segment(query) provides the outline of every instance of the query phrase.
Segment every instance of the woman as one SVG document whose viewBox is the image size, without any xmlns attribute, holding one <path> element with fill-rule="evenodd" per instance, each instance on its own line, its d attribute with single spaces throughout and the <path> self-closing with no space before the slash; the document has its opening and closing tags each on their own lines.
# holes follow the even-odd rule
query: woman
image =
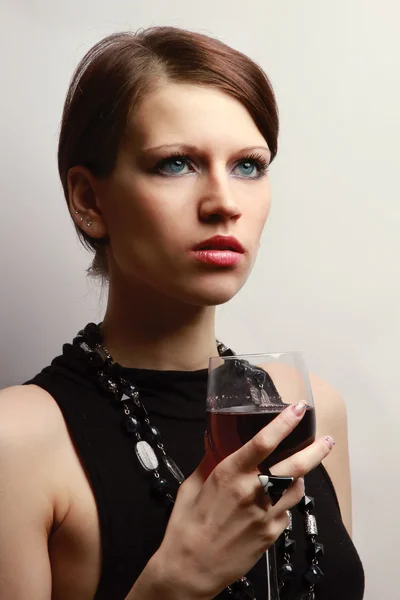
<svg viewBox="0 0 400 600">
<path fill-rule="evenodd" d="M 124 600 L 207 600 L 221 594 L 221 598 L 265 598 L 265 552 L 289 526 L 287 511 L 303 499 L 305 474 L 308 494 L 314 496 L 321 540 L 325 543 L 324 578 L 315 585 L 316 598 L 357 600 L 363 597 L 363 570 L 350 538 L 351 516 L 345 409 L 336 392 L 316 377 L 312 381 L 318 415 L 317 440 L 307 449 L 274 467 L 274 475 L 291 475 L 296 479 L 276 505 L 261 489 L 257 466 L 301 420 L 305 406 L 289 408 L 240 450 L 216 466 L 208 449 L 204 457 L 204 406 L 208 358 L 218 352 L 214 329 L 215 306 L 230 300 L 244 284 L 252 268 L 271 202 L 267 170 L 277 151 L 278 118 L 274 95 L 265 74 L 249 58 L 209 37 L 173 28 L 154 28 L 140 33 L 112 35 L 95 46 L 81 62 L 70 86 L 64 110 L 59 147 L 59 170 L 69 209 L 82 241 L 96 253 L 91 272 L 109 281 L 108 306 L 101 327 L 87 326 L 51 365 L 25 385 L 3 390 L 0 395 L 0 437 L 2 467 L 0 471 L 0 598 L 40 600 Z M 296 575 L 282 587 L 282 598 L 314 597 L 314 583 L 303 579 L 312 559 L 307 555 L 302 526 L 293 516 L 297 550 L 291 559 Z M 170 456 L 156 469 L 154 456 L 143 440 Z M 181 470 L 186 479 L 177 492 Z"/>
</svg>

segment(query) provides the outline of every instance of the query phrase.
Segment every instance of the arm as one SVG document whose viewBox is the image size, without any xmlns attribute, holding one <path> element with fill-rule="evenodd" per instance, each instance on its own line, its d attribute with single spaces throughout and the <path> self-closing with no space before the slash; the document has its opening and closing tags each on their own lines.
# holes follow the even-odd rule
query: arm
<svg viewBox="0 0 400 600">
<path fill-rule="evenodd" d="M 50 600 L 52 596 L 52 575 L 48 547 L 48 541 L 51 531 L 61 523 L 68 512 L 69 506 L 61 466 L 65 464 L 65 453 L 60 442 L 64 437 L 64 424 L 56 404 L 48 394 L 35 386 L 17 386 L 0 391 L 0 598 L 14 600 Z M 169 569 L 163 569 L 156 552 L 128 595 L 128 600 L 211 600 L 185 587 L 181 581 L 172 582 L 170 575 L 162 575 Z"/>
<path fill-rule="evenodd" d="M 125 600 L 161 600 L 192 600 L 212 600 L 211 596 L 201 594 L 195 590 L 194 586 L 185 589 L 182 580 L 173 582 L 170 576 L 165 573 L 161 565 L 157 552 L 149 562 L 131 590 Z"/>
<path fill-rule="evenodd" d="M 42 401 L 39 393 L 23 386 L 0 390 L 0 598 L 18 600 L 51 600 L 51 571 L 47 546 L 48 536 L 53 520 L 53 508 L 49 485 L 54 452 L 53 436 L 55 435 L 52 416 L 48 411 L 49 404 Z"/>
<path fill-rule="evenodd" d="M 338 392 L 323 380 L 313 375 L 311 379 L 311 383 L 317 412 L 317 435 L 331 435 L 336 443 L 334 451 L 324 459 L 323 463 L 334 485 L 341 511 L 343 521 L 350 536 L 352 532 L 352 511 L 351 484 L 347 428 L 347 416 L 345 404 Z"/>
</svg>

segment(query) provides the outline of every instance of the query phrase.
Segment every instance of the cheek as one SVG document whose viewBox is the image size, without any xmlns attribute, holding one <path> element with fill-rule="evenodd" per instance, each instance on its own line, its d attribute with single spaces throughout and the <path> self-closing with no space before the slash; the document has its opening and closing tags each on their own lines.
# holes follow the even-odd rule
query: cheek
<svg viewBox="0 0 400 600">
<path fill-rule="evenodd" d="M 268 198 L 268 201 L 264 203 L 264 205 L 261 211 L 260 217 L 259 220 L 262 224 L 262 228 L 264 226 L 268 218 L 270 212 L 271 204 L 270 200 Z"/>
<path fill-rule="evenodd" d="M 131 178 L 125 182 L 122 190 L 121 199 L 125 206 L 126 213 L 134 216 L 147 227 L 154 225 L 155 228 L 162 227 L 165 222 L 170 221 L 176 221 L 177 218 L 182 218 L 182 210 L 187 206 L 187 202 L 191 189 L 188 181 L 174 182 L 163 179 L 135 173 L 133 177 L 134 183 Z"/>
<path fill-rule="evenodd" d="M 144 193 L 140 186 L 132 184 L 132 178 L 122 177 L 104 189 L 101 200 L 101 207 L 107 227 L 109 237 L 116 242 L 122 238 L 130 237 L 135 238 L 138 236 L 145 235 L 151 225 L 156 217 L 154 214 L 156 210 L 155 205 L 152 201 L 151 195 Z"/>
<path fill-rule="evenodd" d="M 248 217 L 252 222 L 256 228 L 262 230 L 269 215 L 271 204 L 271 194 L 270 183 L 268 177 L 266 177 L 257 182 L 256 181 L 253 189 L 246 190 L 246 196 L 244 199 L 244 204 Z"/>
<path fill-rule="evenodd" d="M 270 210 L 270 201 L 268 200 L 267 202 L 263 202 L 263 204 L 258 206 L 257 209 L 252 212 L 250 216 L 251 218 L 252 228 L 255 238 L 259 239 L 262 233 L 264 227 L 268 218 Z"/>
<path fill-rule="evenodd" d="M 186 214 L 178 200 L 172 201 L 172 194 L 167 190 L 157 190 L 148 185 L 140 185 L 140 180 L 133 185 L 128 182 L 109 191 L 107 198 L 112 198 L 106 203 L 104 213 L 108 233 L 115 258 L 120 265 L 141 265 L 159 261 L 165 247 L 172 249 L 180 248 L 180 231 L 188 229 L 183 224 Z"/>
</svg>

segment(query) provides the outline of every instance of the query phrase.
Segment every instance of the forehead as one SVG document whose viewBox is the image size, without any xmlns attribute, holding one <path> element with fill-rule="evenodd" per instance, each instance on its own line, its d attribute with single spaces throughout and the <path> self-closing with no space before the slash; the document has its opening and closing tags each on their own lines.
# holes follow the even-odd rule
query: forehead
<svg viewBox="0 0 400 600">
<path fill-rule="evenodd" d="M 232 150 L 239 147 L 266 145 L 265 140 L 246 108 L 239 101 L 220 90 L 211 87 L 186 84 L 167 83 L 148 95 L 131 114 L 129 124 L 129 141 L 142 148 L 153 147 L 167 144 L 188 143 L 196 146 Z"/>
</svg>

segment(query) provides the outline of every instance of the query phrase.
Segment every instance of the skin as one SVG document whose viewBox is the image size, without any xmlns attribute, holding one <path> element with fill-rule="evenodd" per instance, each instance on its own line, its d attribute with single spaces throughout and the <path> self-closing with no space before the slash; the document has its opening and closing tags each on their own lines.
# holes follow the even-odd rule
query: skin
<svg viewBox="0 0 400 600">
<path fill-rule="evenodd" d="M 245 148 L 253 147 L 266 163 L 270 159 L 267 144 L 246 110 L 238 101 L 214 89 L 167 83 L 145 100 L 131 115 L 130 132 L 121 149 L 114 172 L 106 179 L 97 179 L 84 167 L 74 167 L 69 174 L 70 211 L 77 223 L 94 237 L 109 236 L 110 292 L 104 323 L 105 342 L 115 359 L 124 365 L 156 369 L 199 369 L 207 366 L 209 356 L 216 354 L 214 324 L 215 306 L 232 298 L 244 284 L 254 264 L 262 230 L 271 206 L 268 176 L 254 178 L 251 166 L 244 170 Z M 201 465 L 181 488 L 164 540 L 126 599 L 205 600 L 214 596 L 230 581 L 244 574 L 281 532 L 288 522 L 285 510 L 298 502 L 303 492 L 302 476 L 323 460 L 336 487 L 346 526 L 351 529 L 351 506 L 345 407 L 337 393 L 319 378 L 311 378 L 318 414 L 316 443 L 274 469 L 275 474 L 294 474 L 296 482 L 275 507 L 271 507 L 256 485 L 257 464 L 296 426 L 300 418 L 289 409 L 245 446 L 216 467 L 208 450 Z M 94 597 L 101 571 L 100 533 L 94 497 L 58 406 L 46 392 L 35 386 L 19 386 L 0 391 L 0 514 L 8 516 L 0 524 L 0 597 L 39 600 L 89 600 Z M 241 262 L 234 268 L 206 268 L 195 261 L 190 248 L 215 234 L 232 234 L 246 247 Z M 186 165 L 181 174 L 171 175 L 171 161 L 164 176 L 155 167 L 166 151 L 148 149 L 168 144 L 177 149 L 190 143 L 191 168 Z M 336 438 L 337 448 L 330 454 L 331 444 L 325 438 L 327 432 Z M 205 520 L 204 515 L 214 515 L 212 523 Z M 212 531 L 223 531 L 225 535 L 213 536 Z M 213 576 L 202 577 L 205 568 Z"/>
</svg>

